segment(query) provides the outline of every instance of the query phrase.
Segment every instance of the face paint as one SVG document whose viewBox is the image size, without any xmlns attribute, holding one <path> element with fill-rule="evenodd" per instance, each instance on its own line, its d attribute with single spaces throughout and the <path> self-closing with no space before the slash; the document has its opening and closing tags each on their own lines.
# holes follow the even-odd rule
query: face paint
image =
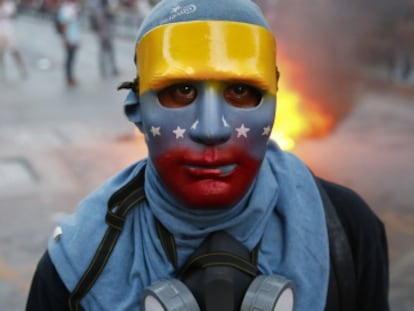
<svg viewBox="0 0 414 311">
<path fill-rule="evenodd" d="M 151 89 L 160 89 L 168 85 L 172 82 L 192 80 L 218 80 L 222 81 L 234 79 L 258 86 L 272 94 L 276 94 L 277 84 L 275 71 L 276 65 L 276 45 L 275 40 L 271 32 L 261 26 L 237 22 L 225 21 L 189 21 L 162 25 L 155 28 L 143 36 L 136 46 L 137 64 L 137 74 L 140 78 L 139 83 L 139 90 L 141 94 Z"/>
<path fill-rule="evenodd" d="M 148 91 L 140 96 L 143 125 L 150 157 L 164 185 L 175 198 L 188 208 L 208 208 L 213 209 L 228 208 L 240 201 L 253 182 L 265 153 L 274 118 L 275 108 L 275 96 L 251 86 L 236 82 L 194 82 L 194 81 L 166 87 L 161 91 Z"/>
<path fill-rule="evenodd" d="M 268 30 L 260 26 L 244 23 L 224 21 L 205 21 L 201 20 L 161 25 L 153 29 L 143 36 L 136 46 L 139 101 L 142 121 L 139 126 L 145 134 L 150 157 L 162 182 L 172 195 L 187 208 L 219 209 L 231 207 L 243 198 L 254 181 L 266 151 L 275 113 L 275 97 L 277 87 L 274 37 Z"/>
</svg>

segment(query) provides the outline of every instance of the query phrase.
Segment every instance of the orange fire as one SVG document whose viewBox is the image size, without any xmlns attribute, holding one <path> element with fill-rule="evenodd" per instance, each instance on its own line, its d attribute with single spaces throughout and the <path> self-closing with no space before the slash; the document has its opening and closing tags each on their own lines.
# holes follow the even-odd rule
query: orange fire
<svg viewBox="0 0 414 311">
<path fill-rule="evenodd" d="M 286 84 L 287 79 L 282 79 L 279 83 L 279 89 L 277 95 L 277 105 L 276 118 L 272 133 L 271 138 L 277 142 L 282 149 L 287 150 L 292 150 L 299 139 L 306 137 L 310 137 L 321 136 L 329 132 L 335 122 L 334 117 L 322 111 L 322 109 L 317 110 L 318 105 L 301 95 L 300 90 L 296 90 L 290 87 Z"/>
</svg>

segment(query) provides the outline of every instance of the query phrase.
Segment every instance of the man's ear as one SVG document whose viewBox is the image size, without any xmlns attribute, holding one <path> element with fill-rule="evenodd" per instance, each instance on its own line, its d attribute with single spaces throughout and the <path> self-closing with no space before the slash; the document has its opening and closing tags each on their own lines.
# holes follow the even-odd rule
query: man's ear
<svg viewBox="0 0 414 311">
<path fill-rule="evenodd" d="M 142 133 L 143 131 L 142 121 L 141 108 L 139 103 L 139 99 L 134 90 L 130 90 L 124 102 L 124 111 L 128 119 L 132 122 L 139 128 Z"/>
</svg>

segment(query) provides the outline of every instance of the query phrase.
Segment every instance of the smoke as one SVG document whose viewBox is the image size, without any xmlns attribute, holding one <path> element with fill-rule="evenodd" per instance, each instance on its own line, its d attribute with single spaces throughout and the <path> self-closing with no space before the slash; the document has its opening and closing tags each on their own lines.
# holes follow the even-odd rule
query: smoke
<svg viewBox="0 0 414 311">
<path fill-rule="evenodd" d="M 334 117 L 339 122 L 352 110 L 356 88 L 363 77 L 369 60 L 382 52 L 377 49 L 370 50 L 368 46 L 384 45 L 384 40 L 391 42 L 393 25 L 407 9 L 408 0 L 265 0 L 257 0 L 258 5 L 262 7 L 277 39 L 278 51 L 278 58 L 281 62 L 281 79 L 286 79 L 288 85 L 297 90 L 307 99 L 302 105 L 303 110 L 317 110 Z M 392 42 L 389 47 L 392 51 Z M 284 69 L 283 63 L 287 65 Z"/>
</svg>

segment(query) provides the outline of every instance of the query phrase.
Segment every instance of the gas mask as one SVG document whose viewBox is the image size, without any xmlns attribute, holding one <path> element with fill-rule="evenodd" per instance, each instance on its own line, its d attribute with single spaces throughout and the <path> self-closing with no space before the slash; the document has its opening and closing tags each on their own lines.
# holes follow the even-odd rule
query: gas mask
<svg viewBox="0 0 414 311">
<path fill-rule="evenodd" d="M 255 263 L 255 259 L 244 246 L 224 231 L 212 233 L 207 238 L 179 272 L 177 279 L 161 280 L 153 284 L 144 290 L 141 305 L 142 311 L 257 311 L 290 311 L 294 309 L 295 290 L 292 281 L 278 275 L 258 275 L 258 270 Z"/>
</svg>

